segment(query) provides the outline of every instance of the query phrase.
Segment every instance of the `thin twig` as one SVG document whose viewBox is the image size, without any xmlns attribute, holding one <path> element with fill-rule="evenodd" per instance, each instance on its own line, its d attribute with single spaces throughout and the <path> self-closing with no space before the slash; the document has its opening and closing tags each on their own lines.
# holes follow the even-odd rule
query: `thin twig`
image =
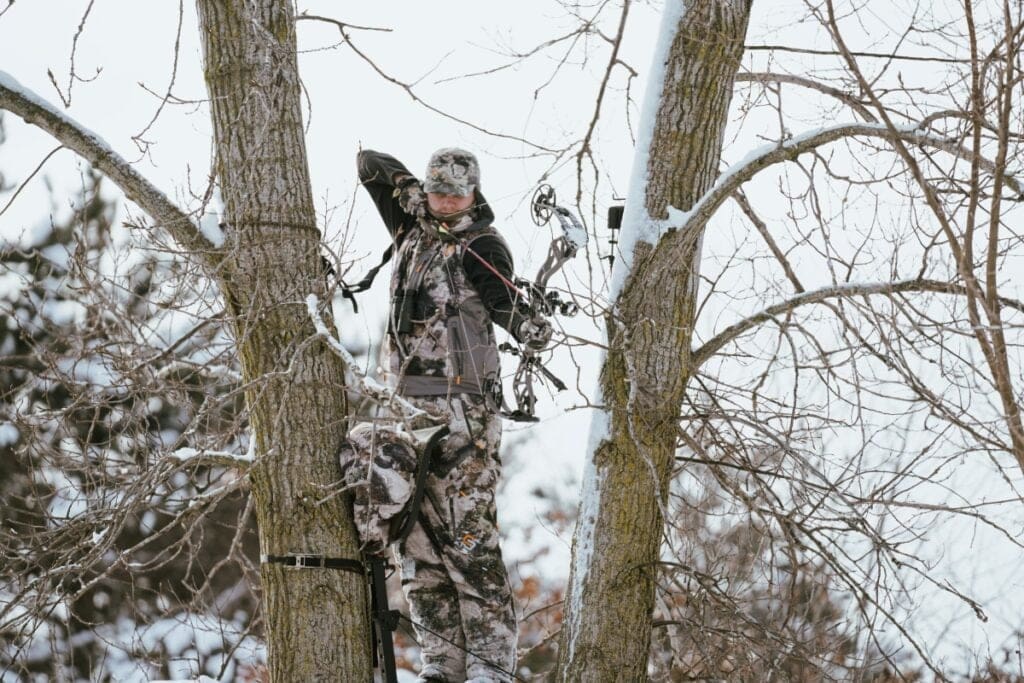
<svg viewBox="0 0 1024 683">
<path fill-rule="evenodd" d="M 857 57 L 874 58 L 892 60 L 930 62 L 961 64 L 969 64 L 970 60 L 951 58 L 904 55 L 870 52 L 850 52 L 849 54 Z M 807 54 L 842 57 L 844 53 L 840 51 L 812 49 L 781 45 L 747 45 L 744 50 L 751 51 L 780 51 Z"/>
<path fill-rule="evenodd" d="M 78 40 L 83 32 L 88 17 L 92 9 L 95 0 L 90 0 L 83 15 L 77 30 L 73 38 L 70 59 L 70 67 L 68 81 L 67 97 L 62 93 L 53 72 L 49 69 L 47 72 L 51 82 L 55 88 L 65 107 L 70 107 L 71 101 L 73 84 L 77 79 L 86 82 L 95 79 L 96 75 L 89 79 L 83 78 L 77 75 L 75 71 L 75 59 Z M 100 73 L 101 69 L 97 68 L 96 76 Z"/>
<path fill-rule="evenodd" d="M 0 211 L 1 217 L 9 208 L 28 183 L 43 167 L 50 158 L 57 152 L 66 147 L 63 145 L 59 145 L 46 155 L 38 165 L 32 172 L 20 185 L 4 207 Z"/>
</svg>

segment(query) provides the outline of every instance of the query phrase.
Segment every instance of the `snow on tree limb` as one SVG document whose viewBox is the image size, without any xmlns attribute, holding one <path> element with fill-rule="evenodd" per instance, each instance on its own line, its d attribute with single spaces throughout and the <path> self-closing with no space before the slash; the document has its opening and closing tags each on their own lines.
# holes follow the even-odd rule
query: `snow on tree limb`
<svg viewBox="0 0 1024 683">
<path fill-rule="evenodd" d="M 332 351 L 342 359 L 345 369 L 347 387 L 358 387 L 359 391 L 379 404 L 396 410 L 404 420 L 412 420 L 418 418 L 429 418 L 428 414 L 413 405 L 402 397 L 396 394 L 394 390 L 381 384 L 366 376 L 360 369 L 354 358 L 332 334 L 327 327 L 318 310 L 319 300 L 315 294 L 311 294 L 307 297 L 306 302 L 310 317 L 314 324 L 318 335 L 325 340 Z"/>
<path fill-rule="evenodd" d="M 843 123 L 835 126 L 813 130 L 777 144 L 768 144 L 753 150 L 745 157 L 721 174 L 712 188 L 699 199 L 688 212 L 669 206 L 667 219 L 657 219 L 648 216 L 643 230 L 631 240 L 624 234 L 619 240 L 623 244 L 622 265 L 616 269 L 616 274 L 629 272 L 632 254 L 631 246 L 640 241 L 648 241 L 671 230 L 678 230 L 691 239 L 698 238 L 706 224 L 725 200 L 759 172 L 778 163 L 792 160 L 819 147 L 845 138 L 868 137 L 896 140 L 935 148 L 959 157 L 971 157 L 971 151 L 953 140 L 927 133 L 919 123 L 894 128 L 882 123 Z M 1024 186 L 1015 178 L 1008 176 L 1004 179 L 1005 185 L 1024 198 Z M 996 164 L 984 158 L 978 160 L 981 167 L 987 171 L 994 172 Z M 613 278 L 611 297 L 614 298 L 622 284 L 621 276 Z M 677 247 L 684 248 L 688 240 L 683 240 Z"/>
<path fill-rule="evenodd" d="M 692 239 L 696 239 L 708 221 L 726 199 L 759 172 L 775 164 L 796 159 L 800 155 L 841 139 L 856 137 L 870 137 L 897 140 L 937 148 L 957 156 L 969 156 L 970 152 L 950 140 L 920 130 L 919 124 L 893 128 L 883 124 L 857 123 L 846 123 L 807 132 L 778 144 L 768 144 L 751 151 L 748 155 L 721 174 L 711 189 L 701 197 L 689 211 L 682 212 L 670 206 L 670 219 L 659 223 L 666 225 L 674 222 L 678 230 Z M 1019 195 L 1024 195 L 1024 187 L 1016 179 L 1007 177 L 1006 184 Z M 989 170 L 993 167 L 992 163 L 982 159 L 981 165 Z"/>
<path fill-rule="evenodd" d="M 6 72 L 0 71 L 0 108 L 9 111 L 48 133 L 64 145 L 77 153 L 116 184 L 132 202 L 136 203 L 188 251 L 199 254 L 208 262 L 214 261 L 213 253 L 218 246 L 211 231 L 201 231 L 194 221 L 142 175 L 135 170 L 130 163 L 113 150 L 107 142 L 35 93 L 22 85 Z"/>
<path fill-rule="evenodd" d="M 221 451 L 208 451 L 191 448 L 179 448 L 168 455 L 169 459 L 192 465 L 196 465 L 231 468 L 246 471 L 254 460 L 254 455 L 251 451 L 245 454 L 239 454 Z"/>
<path fill-rule="evenodd" d="M 746 82 L 764 84 L 770 83 L 779 84 L 789 84 L 815 90 L 834 98 L 845 104 L 862 116 L 866 121 L 877 122 L 877 118 L 872 114 L 868 108 L 853 95 L 840 89 L 818 81 L 808 77 L 791 74 L 763 72 L 752 72 L 736 74 L 736 82 Z"/>
</svg>

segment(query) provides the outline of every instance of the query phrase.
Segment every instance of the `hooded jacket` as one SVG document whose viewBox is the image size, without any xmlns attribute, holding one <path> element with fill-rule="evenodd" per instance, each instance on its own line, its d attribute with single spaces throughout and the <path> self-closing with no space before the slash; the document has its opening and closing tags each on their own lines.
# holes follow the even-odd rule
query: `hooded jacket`
<svg viewBox="0 0 1024 683">
<path fill-rule="evenodd" d="M 392 238 L 396 256 L 392 273 L 388 334 L 383 354 L 391 383 L 407 396 L 433 396 L 464 393 L 496 396 L 500 389 L 498 355 L 492 322 L 500 325 L 514 334 L 525 313 L 516 291 L 507 284 L 513 280 L 513 261 L 507 245 L 493 225 L 494 214 L 477 186 L 473 210 L 450 226 L 429 217 L 420 219 L 402 210 L 395 181 L 413 175 L 394 156 L 365 149 L 357 156 L 359 179 L 370 194 Z"/>
</svg>

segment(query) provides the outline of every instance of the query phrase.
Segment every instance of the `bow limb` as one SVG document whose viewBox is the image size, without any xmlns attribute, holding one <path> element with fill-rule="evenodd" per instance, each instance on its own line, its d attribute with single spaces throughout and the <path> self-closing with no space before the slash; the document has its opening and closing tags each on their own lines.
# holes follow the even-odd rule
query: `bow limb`
<svg viewBox="0 0 1024 683">
<path fill-rule="evenodd" d="M 534 219 L 538 226 L 548 222 L 553 214 L 558 220 L 562 234 L 555 237 L 549 246 L 547 257 L 539 269 L 532 283 L 522 280 L 517 282 L 527 293 L 526 302 L 531 316 L 550 316 L 559 311 L 566 315 L 573 315 L 575 307 L 574 303 L 561 301 L 556 292 L 547 293 L 547 285 L 551 277 L 556 273 L 588 243 L 588 234 L 575 215 L 555 202 L 554 190 L 549 186 L 541 186 L 535 195 L 532 204 Z M 519 419 L 535 420 L 534 411 L 536 400 L 533 383 L 534 374 L 539 373 L 560 392 L 567 387 L 542 364 L 536 350 L 523 347 L 519 349 L 520 361 L 513 379 L 513 387 Z"/>
</svg>

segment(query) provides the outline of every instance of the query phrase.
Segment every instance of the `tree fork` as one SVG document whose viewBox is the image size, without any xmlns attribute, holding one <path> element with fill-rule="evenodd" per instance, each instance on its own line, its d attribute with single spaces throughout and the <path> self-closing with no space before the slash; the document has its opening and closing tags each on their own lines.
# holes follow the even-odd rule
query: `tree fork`
<svg viewBox="0 0 1024 683">
<path fill-rule="evenodd" d="M 573 562 L 562 633 L 558 680 L 577 681 L 645 680 L 654 605 L 654 581 L 663 528 L 662 507 L 666 500 L 677 436 L 679 411 L 687 381 L 701 252 L 700 225 L 692 235 L 669 229 L 655 246 L 638 241 L 629 266 L 632 270 L 608 320 L 609 352 L 601 373 L 600 385 L 608 419 L 608 433 L 596 449 L 584 475 L 584 499 L 574 541 Z M 641 125 L 653 126 L 644 186 L 630 188 L 630 198 L 644 197 L 644 213 L 650 221 L 667 219 L 669 206 L 686 211 L 711 188 L 717 176 L 724 131 L 750 10 L 751 0 L 697 0 L 686 4 L 671 39 L 662 82 L 647 85 L 662 88 L 656 111 L 647 112 Z M 678 8 L 666 7 L 666 22 L 680 16 Z"/>
</svg>

